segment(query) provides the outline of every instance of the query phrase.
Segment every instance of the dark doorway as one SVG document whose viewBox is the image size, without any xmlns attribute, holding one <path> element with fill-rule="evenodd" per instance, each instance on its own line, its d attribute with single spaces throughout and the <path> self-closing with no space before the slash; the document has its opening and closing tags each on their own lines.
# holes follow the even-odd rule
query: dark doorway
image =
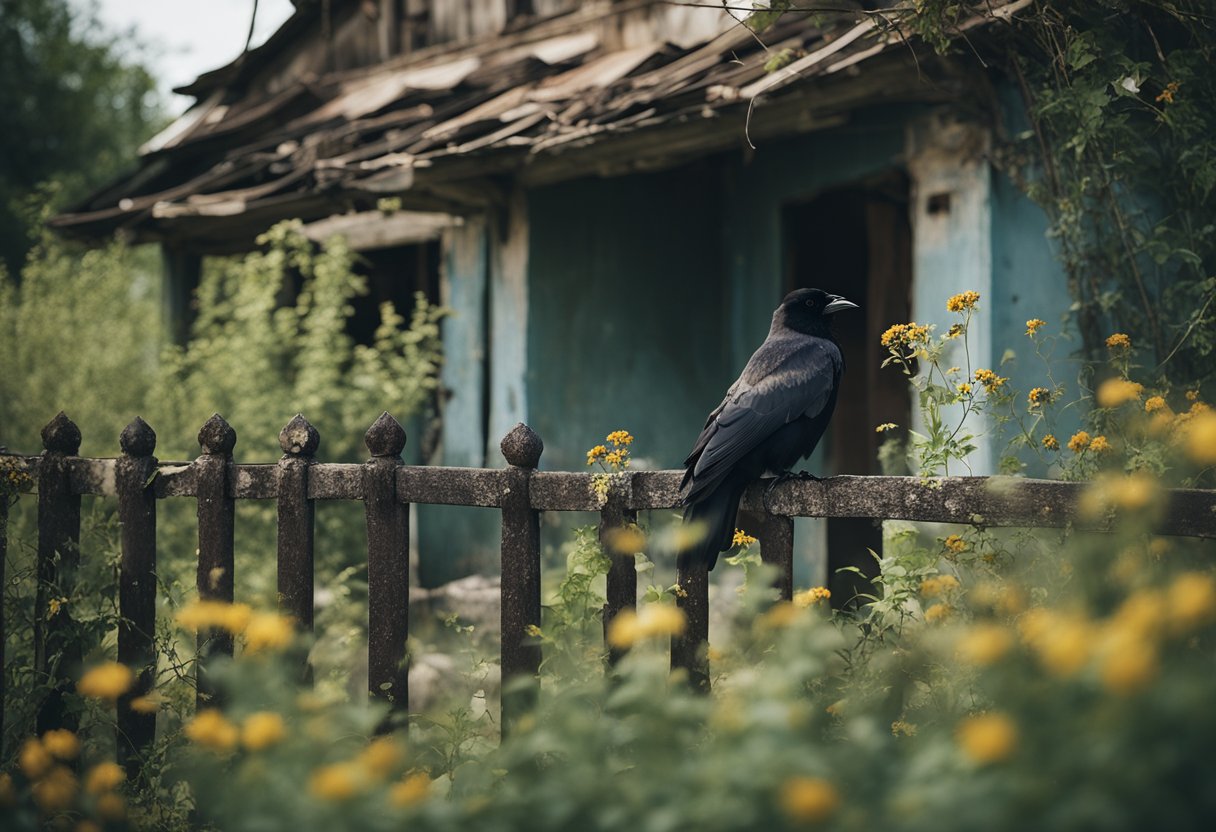
<svg viewBox="0 0 1216 832">
<path fill-rule="evenodd" d="M 879 372 L 884 355 L 879 336 L 890 324 L 909 320 L 912 270 L 907 178 L 902 173 L 821 194 L 809 202 L 787 206 L 783 216 L 786 247 L 786 292 L 801 287 L 817 287 L 859 303 L 861 310 L 837 315 L 833 327 L 846 361 L 846 373 L 823 450 L 826 474 L 879 474 L 878 449 L 883 437 L 874 428 L 883 421 L 908 425 L 910 400 L 903 375 Z M 882 553 L 882 531 L 879 519 L 850 518 L 827 521 L 828 584 L 834 606 L 846 606 L 861 593 L 873 593 L 873 584 L 853 573 L 838 571 L 851 565 L 872 579 L 878 566 L 869 552 Z"/>
<path fill-rule="evenodd" d="M 439 303 L 439 266 L 440 248 L 437 241 L 358 252 L 354 270 L 366 277 L 368 293 L 352 300 L 353 314 L 348 324 L 350 333 L 361 344 L 371 344 L 380 321 L 380 306 L 387 301 L 392 302 L 397 312 L 408 320 L 415 305 L 415 294 L 421 291 L 431 303 Z"/>
</svg>

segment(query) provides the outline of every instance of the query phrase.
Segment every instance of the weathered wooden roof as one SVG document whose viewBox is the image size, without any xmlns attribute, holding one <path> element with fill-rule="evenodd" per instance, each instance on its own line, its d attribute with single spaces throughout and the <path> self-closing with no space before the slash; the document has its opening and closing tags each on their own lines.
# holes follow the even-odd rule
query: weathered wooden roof
<svg viewBox="0 0 1216 832">
<path fill-rule="evenodd" d="M 759 38 L 744 25 L 732 25 L 717 36 L 679 47 L 665 41 L 629 45 L 605 22 L 612 12 L 596 5 L 515 32 L 459 46 L 428 49 L 366 69 L 305 77 L 271 94 L 240 96 L 224 85 L 206 85 L 206 96 L 146 147 L 137 170 L 51 222 L 58 229 L 78 236 L 101 237 L 123 230 L 140 239 L 180 239 L 200 251 L 240 249 L 269 224 L 284 217 L 311 219 L 373 207 L 381 196 L 398 196 L 409 209 L 463 213 L 498 201 L 495 175 L 511 174 L 532 185 L 592 174 L 608 175 L 657 168 L 743 143 L 840 124 L 857 107 L 893 102 L 951 100 L 972 83 L 965 73 L 952 74 L 915 40 L 869 16 L 860 23 L 788 16 Z M 1002 4 L 1010 15 L 1030 0 Z M 772 72 L 776 55 L 788 62 Z"/>
</svg>

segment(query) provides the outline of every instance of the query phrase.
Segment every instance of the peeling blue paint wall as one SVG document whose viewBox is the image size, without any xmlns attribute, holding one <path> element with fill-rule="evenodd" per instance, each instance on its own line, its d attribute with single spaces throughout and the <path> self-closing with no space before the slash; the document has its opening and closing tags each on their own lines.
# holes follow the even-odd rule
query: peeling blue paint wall
<svg viewBox="0 0 1216 832">
<path fill-rule="evenodd" d="M 1076 354 L 1080 347 L 1080 337 L 1068 314 L 1072 302 L 1065 274 L 1047 237 L 1048 223 L 1043 211 L 1002 174 L 995 171 L 992 186 L 992 295 L 989 306 L 992 317 L 992 354 L 999 359 L 1012 349 L 1016 359 L 1006 363 L 1001 371 L 1023 395 L 1035 386 L 1051 387 L 1044 360 L 1036 354 L 1035 345 L 1025 334 L 1027 319 L 1040 318 L 1048 323 L 1039 333 L 1044 355 L 1049 359 L 1052 377 L 1065 385 L 1064 402 L 1075 400 L 1078 392 L 1077 379 L 1081 366 Z M 1023 449 L 1018 455 L 1028 476 L 1046 476 L 1049 466 L 1038 453 Z M 1056 434 L 1066 436 L 1079 426 L 1079 413 L 1054 409 Z M 1027 410 L 1024 399 L 1014 403 L 1019 412 Z"/>
<path fill-rule="evenodd" d="M 730 373 L 723 306 L 724 274 L 718 248 L 721 197 L 717 167 L 708 161 L 671 171 L 609 179 L 586 179 L 534 190 L 530 196 L 528 385 L 530 422 L 546 442 L 542 468 L 585 470 L 585 451 L 617 428 L 629 429 L 635 436 L 634 453 L 655 468 L 677 467 L 691 446 L 708 411 L 719 401 Z"/>
</svg>

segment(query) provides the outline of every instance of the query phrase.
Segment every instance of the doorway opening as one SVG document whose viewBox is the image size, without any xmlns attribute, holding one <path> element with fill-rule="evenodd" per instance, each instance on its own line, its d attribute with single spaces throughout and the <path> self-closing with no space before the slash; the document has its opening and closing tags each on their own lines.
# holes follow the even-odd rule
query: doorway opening
<svg viewBox="0 0 1216 832">
<path fill-rule="evenodd" d="M 910 415 L 910 398 L 904 377 L 899 373 L 879 371 L 885 354 L 879 340 L 883 331 L 893 323 L 909 320 L 911 304 L 912 260 L 908 178 L 900 171 L 877 179 L 827 191 L 806 202 L 786 206 L 783 217 L 785 248 L 785 291 L 811 286 L 846 297 L 862 308 L 834 316 L 833 329 L 845 359 L 846 368 L 833 418 L 822 443 L 823 474 L 880 474 L 879 447 L 888 434 L 875 432 L 876 425 L 891 422 L 906 430 Z M 834 606 L 846 606 L 862 593 L 873 594 L 872 582 L 842 568 L 855 567 L 871 579 L 878 569 L 871 552 L 882 554 L 882 530 L 879 518 L 834 518 L 827 521 L 828 584 Z"/>
</svg>

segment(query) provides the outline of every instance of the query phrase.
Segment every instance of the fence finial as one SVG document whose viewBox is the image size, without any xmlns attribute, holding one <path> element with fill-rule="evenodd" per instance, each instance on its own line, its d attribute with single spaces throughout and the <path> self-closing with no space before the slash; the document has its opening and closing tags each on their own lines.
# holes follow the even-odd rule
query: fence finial
<svg viewBox="0 0 1216 832">
<path fill-rule="evenodd" d="M 543 441 L 533 430 L 521 421 L 505 436 L 500 445 L 503 456 L 509 464 L 514 466 L 533 469 L 537 467 L 544 448 Z"/>
<path fill-rule="evenodd" d="M 151 456 L 155 450 L 156 444 L 156 435 L 153 429 L 140 417 L 136 416 L 134 420 L 124 428 L 120 435 L 120 446 L 123 453 L 127 455 L 136 457 Z"/>
<path fill-rule="evenodd" d="M 75 455 L 79 450 L 82 439 L 79 427 L 61 410 L 41 431 L 44 450 L 70 455 Z"/>
<path fill-rule="evenodd" d="M 236 432 L 219 413 L 214 413 L 203 425 L 198 434 L 198 442 L 204 454 L 217 455 L 230 454 L 234 448 L 237 440 Z"/>
<path fill-rule="evenodd" d="M 300 456 L 309 457 L 313 456 L 319 447 L 320 439 L 319 434 L 315 427 L 305 419 L 303 415 L 297 413 L 282 430 L 279 437 L 280 446 L 284 453 L 290 456 Z"/>
<path fill-rule="evenodd" d="M 377 419 L 366 432 L 364 438 L 367 448 L 374 457 L 399 457 L 407 442 L 407 436 L 405 430 L 395 418 L 385 411 Z"/>
</svg>

